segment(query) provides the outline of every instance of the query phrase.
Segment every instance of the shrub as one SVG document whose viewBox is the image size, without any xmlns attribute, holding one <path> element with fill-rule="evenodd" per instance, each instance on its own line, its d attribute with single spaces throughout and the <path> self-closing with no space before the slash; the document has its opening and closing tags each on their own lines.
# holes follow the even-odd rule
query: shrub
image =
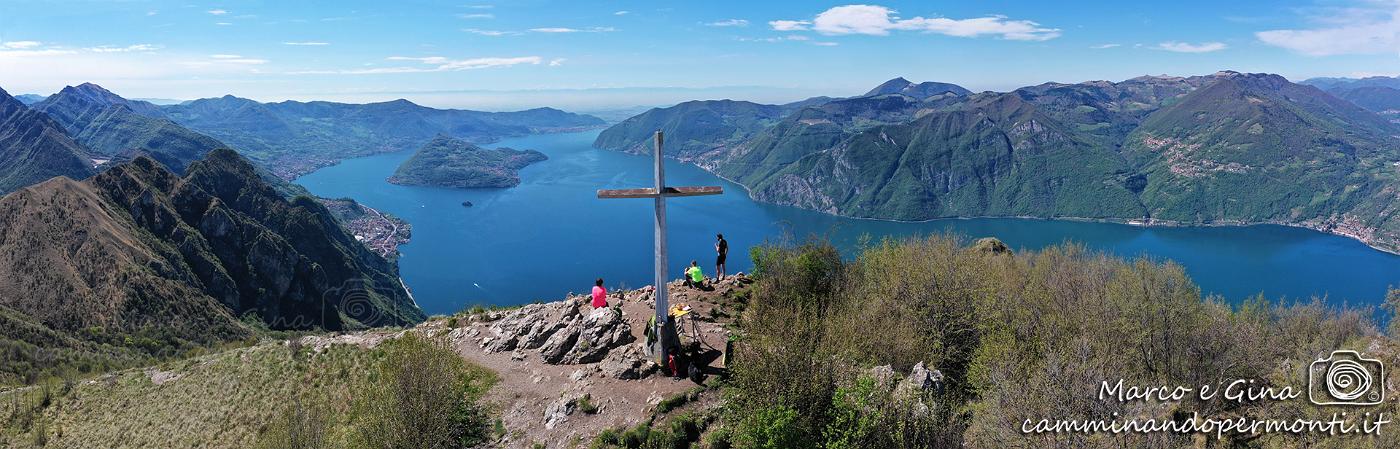
<svg viewBox="0 0 1400 449">
<path fill-rule="evenodd" d="M 1110 418 L 1116 416 L 1172 419 L 1181 411 L 1199 411 L 1203 417 L 1259 416 L 1314 417 L 1326 411 L 1283 403 L 1188 399 L 1170 408 L 1096 400 L 1100 382 L 1121 378 L 1131 385 L 1214 385 L 1222 379 L 1257 379 L 1272 385 L 1296 385 L 1300 370 L 1321 353 L 1337 349 L 1381 348 L 1379 356 L 1394 361 L 1385 347 L 1369 343 L 1376 333 L 1369 311 L 1326 306 L 1320 299 L 1292 304 L 1272 303 L 1260 296 L 1234 306 L 1202 293 L 1178 264 L 1147 259 L 1125 260 L 1092 252 L 1073 244 L 1014 254 L 970 248 L 958 237 L 938 236 L 865 245 L 855 258 L 844 261 L 828 243 L 810 242 L 797 246 L 765 246 L 752 249 L 757 277 L 744 311 L 739 315 L 723 419 L 736 447 L 1182 447 L 1194 445 L 1191 436 L 1168 434 L 1102 436 L 1078 434 L 1024 435 L 1018 429 L 1026 417 Z M 919 361 L 942 372 L 945 389 L 909 392 L 872 376 L 872 366 L 890 365 L 898 382 Z M 1221 447 L 1297 446 L 1292 436 L 1268 435 L 1254 439 L 1225 437 Z M 1391 444 L 1394 437 L 1338 443 L 1343 448 Z M 1400 311 L 1400 290 L 1390 293 L 1388 308 Z M 1394 414 L 1395 403 L 1381 407 Z"/>
<path fill-rule="evenodd" d="M 308 405 L 296 399 L 271 425 L 268 431 L 261 436 L 258 442 L 258 447 L 268 449 L 316 449 L 333 447 L 328 440 L 329 428 L 331 424 L 328 409 L 324 404 L 317 402 Z"/>
<path fill-rule="evenodd" d="M 477 401 L 494 380 L 494 375 L 483 370 L 472 368 L 441 339 L 429 339 L 410 332 L 403 337 L 384 344 L 385 353 L 373 382 L 360 405 L 362 411 L 358 434 L 363 445 L 370 448 L 454 448 L 475 446 L 488 438 L 492 429 L 491 420 Z"/>
<path fill-rule="evenodd" d="M 797 410 L 784 406 L 775 406 L 761 409 L 741 422 L 736 437 L 740 447 L 759 449 L 781 449 L 803 447 L 815 447 L 814 442 L 810 440 L 799 422 Z"/>
</svg>

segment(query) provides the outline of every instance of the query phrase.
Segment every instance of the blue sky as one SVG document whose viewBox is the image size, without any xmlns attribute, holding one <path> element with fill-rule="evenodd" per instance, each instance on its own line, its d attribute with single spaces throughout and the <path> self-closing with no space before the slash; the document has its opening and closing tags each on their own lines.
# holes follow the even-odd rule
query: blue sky
<svg viewBox="0 0 1400 449">
<path fill-rule="evenodd" d="M 1318 76 L 1400 75 L 1400 2 L 1388 1 L 1176 1 L 1163 3 L 1007 1 L 943 2 L 878 1 L 873 3 L 746 1 L 663 2 L 653 1 L 223 1 L 50 1 L 0 0 L 0 86 L 12 93 L 49 93 L 71 84 L 93 81 L 126 96 L 185 99 L 232 94 L 266 101 L 319 99 L 358 102 L 406 98 L 426 105 L 500 110 L 547 105 L 577 110 L 665 104 L 689 99 L 725 97 L 774 102 L 816 95 L 851 95 L 895 76 L 957 83 L 974 90 L 1002 90 L 1049 81 L 1120 80 L 1146 74 L 1195 75 L 1224 69 L 1278 73 L 1295 80 Z"/>
</svg>

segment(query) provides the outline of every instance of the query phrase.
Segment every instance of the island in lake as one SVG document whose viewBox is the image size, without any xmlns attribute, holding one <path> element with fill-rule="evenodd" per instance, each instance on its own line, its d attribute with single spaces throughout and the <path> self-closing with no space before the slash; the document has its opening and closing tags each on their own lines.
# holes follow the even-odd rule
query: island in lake
<svg viewBox="0 0 1400 449">
<path fill-rule="evenodd" d="M 458 188 L 494 188 L 513 187 L 520 184 L 519 170 L 531 164 L 545 160 L 547 156 L 536 150 L 516 150 L 508 148 L 485 149 L 460 139 L 439 135 L 418 150 L 416 154 L 404 162 L 387 181 L 403 185 L 416 185 Z"/>
</svg>

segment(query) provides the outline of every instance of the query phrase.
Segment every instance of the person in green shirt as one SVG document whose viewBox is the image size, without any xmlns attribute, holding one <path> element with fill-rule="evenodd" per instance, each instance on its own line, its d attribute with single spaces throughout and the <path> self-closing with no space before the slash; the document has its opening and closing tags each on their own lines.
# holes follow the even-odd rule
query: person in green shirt
<svg viewBox="0 0 1400 449">
<path fill-rule="evenodd" d="M 705 279 L 702 270 L 698 265 L 698 261 L 693 260 L 690 267 L 685 270 L 685 274 L 684 285 L 696 288 L 702 288 Z"/>
</svg>

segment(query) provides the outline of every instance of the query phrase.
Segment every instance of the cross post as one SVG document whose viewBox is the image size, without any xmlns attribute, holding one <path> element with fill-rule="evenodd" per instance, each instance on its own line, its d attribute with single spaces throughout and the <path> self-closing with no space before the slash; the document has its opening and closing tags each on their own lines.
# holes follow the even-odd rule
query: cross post
<svg viewBox="0 0 1400 449">
<path fill-rule="evenodd" d="M 664 369 L 669 369 L 667 364 L 669 349 L 667 343 L 672 340 L 669 336 L 676 330 L 667 324 L 669 308 L 667 290 L 667 241 L 666 198 L 723 194 L 722 186 L 691 186 L 671 187 L 665 186 L 663 148 L 664 134 L 659 130 L 655 132 L 654 165 L 654 188 L 614 189 L 599 189 L 596 196 L 601 199 L 628 198 L 654 198 L 655 252 L 655 328 L 651 330 L 656 338 L 657 347 L 653 349 L 658 357 L 658 363 Z"/>
</svg>

